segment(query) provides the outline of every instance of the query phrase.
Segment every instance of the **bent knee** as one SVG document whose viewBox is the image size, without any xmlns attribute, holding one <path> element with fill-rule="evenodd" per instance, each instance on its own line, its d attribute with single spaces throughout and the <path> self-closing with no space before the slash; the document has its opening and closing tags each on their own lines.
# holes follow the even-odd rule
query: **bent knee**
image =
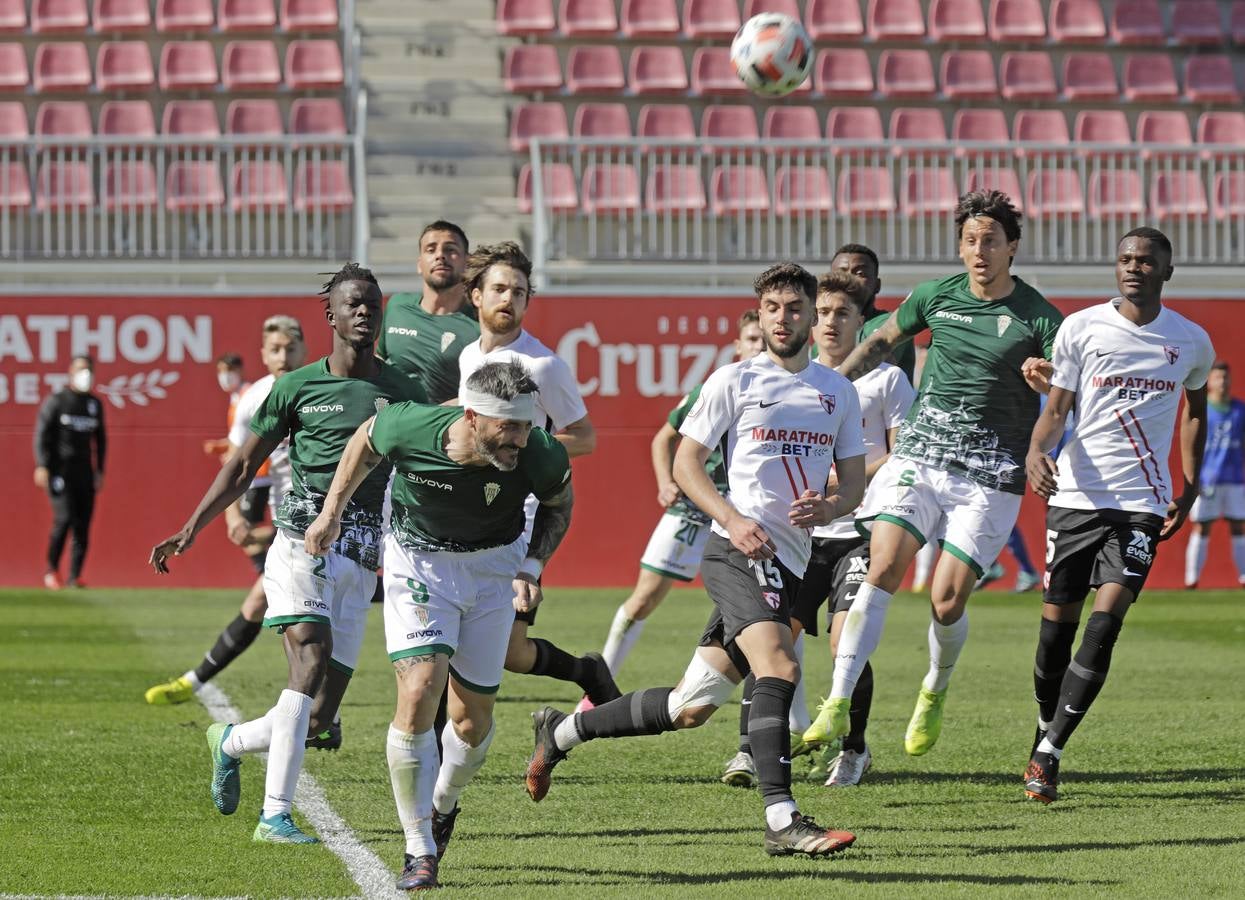
<svg viewBox="0 0 1245 900">
<path fill-rule="evenodd" d="M 707 706 L 689 707 L 676 714 L 672 720 L 675 729 L 681 730 L 699 727 L 707 722 L 717 710 L 716 706 L 709 705 Z"/>
</svg>

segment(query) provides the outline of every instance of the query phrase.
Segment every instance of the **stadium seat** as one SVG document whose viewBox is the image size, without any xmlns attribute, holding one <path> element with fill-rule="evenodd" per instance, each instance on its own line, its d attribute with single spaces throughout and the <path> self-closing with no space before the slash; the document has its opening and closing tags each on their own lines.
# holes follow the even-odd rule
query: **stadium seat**
<svg viewBox="0 0 1245 900">
<path fill-rule="evenodd" d="M 906 50 L 884 50 L 879 57 L 877 83 L 878 90 L 885 98 L 932 98 L 936 92 L 932 63 L 928 52 L 924 50 Z"/>
<path fill-rule="evenodd" d="M 704 211 L 708 205 L 698 166 L 678 164 L 651 166 L 645 185 L 645 208 L 651 212 L 678 213 L 691 213 Z"/>
<path fill-rule="evenodd" d="M 300 212 L 317 210 L 340 211 L 351 208 L 355 202 L 346 163 L 341 160 L 301 160 L 295 168 L 293 209 Z"/>
<path fill-rule="evenodd" d="M 285 32 L 316 32 L 320 31 L 335 32 L 339 29 L 338 9 L 336 0 L 282 0 L 280 13 L 281 27 Z M 551 20 L 549 30 L 553 30 Z"/>
<path fill-rule="evenodd" d="M 25 105 L 19 101 L 0 101 L 0 143 L 3 139 L 24 138 L 29 136 L 30 132 Z"/>
<path fill-rule="evenodd" d="M 684 93 L 688 90 L 689 83 L 682 49 L 674 45 L 635 47 L 630 55 L 628 83 L 631 91 L 637 95 Z"/>
<path fill-rule="evenodd" d="M 816 91 L 832 100 L 839 97 L 867 97 L 873 94 L 875 86 L 874 79 L 867 52 L 861 47 L 819 51 L 814 70 L 813 80 Z"/>
<path fill-rule="evenodd" d="M 28 23 L 26 4 L 25 0 L 0 0 L 0 33 L 15 33 L 19 34 L 25 31 Z M 137 0 L 137 2 L 145 2 L 145 0 Z"/>
<path fill-rule="evenodd" d="M 764 172 L 761 167 L 754 165 L 730 165 L 715 167 L 711 177 L 711 210 L 716 216 L 768 211 L 770 207 L 769 189 Z"/>
<path fill-rule="evenodd" d="M 805 166 L 794 165 L 780 167 L 776 172 L 774 206 L 777 215 L 829 213 L 833 208 L 833 197 L 828 173 L 821 166 Z"/>
<path fill-rule="evenodd" d="M 1127 147 L 1131 145 L 1132 139 L 1127 118 L 1123 110 L 1114 109 L 1110 110 L 1089 110 L 1078 113 L 1074 121 L 1073 134 L 1074 141 L 1081 143 L 1105 144 L 1114 146 Z"/>
<path fill-rule="evenodd" d="M 755 111 L 750 105 L 711 105 L 704 109 L 700 123 L 700 137 L 710 139 L 740 141 L 743 149 L 750 149 L 759 139 L 759 133 Z M 717 146 L 709 149 L 717 153 L 733 152 L 742 148 L 734 146 Z"/>
<path fill-rule="evenodd" d="M 1175 144 L 1192 147 L 1192 134 L 1188 118 L 1180 111 L 1147 111 L 1139 113 L 1136 125 L 1136 143 Z"/>
<path fill-rule="evenodd" d="M 1024 194 L 1019 178 L 1014 170 L 1009 167 L 985 165 L 969 169 L 964 186 L 965 192 L 988 190 L 996 190 L 1006 194 L 1018 211 L 1024 211 Z"/>
<path fill-rule="evenodd" d="M 81 101 L 44 101 L 37 109 L 35 121 L 35 135 L 40 136 L 66 138 L 89 138 L 93 134 L 90 110 L 86 103 Z"/>
<path fill-rule="evenodd" d="M 943 94 L 952 99 L 992 99 L 1000 96 L 992 54 L 985 50 L 955 50 L 944 53 L 941 62 L 941 83 Z"/>
<path fill-rule="evenodd" d="M 935 107 L 912 107 L 908 108 L 898 108 L 892 111 L 889 124 L 889 141 L 916 141 L 924 143 L 945 144 L 947 140 L 947 134 L 941 110 Z M 926 153 L 925 149 L 911 152 Z"/>
<path fill-rule="evenodd" d="M 731 39 L 742 25 L 739 13 L 739 5 L 733 0 L 683 0 L 683 30 L 686 37 L 697 40 L 710 39 Z"/>
<path fill-rule="evenodd" d="M 806 7 L 804 21 L 808 32 L 815 42 L 850 40 L 864 35 L 864 23 L 859 3 L 855 0 L 809 0 Z"/>
<path fill-rule="evenodd" d="M 868 0 L 867 32 L 872 39 L 882 41 L 911 41 L 924 39 L 925 33 L 925 25 L 920 0 Z"/>
<path fill-rule="evenodd" d="M 528 153 L 531 138 L 565 139 L 569 136 L 568 123 L 565 108 L 560 102 L 531 102 L 519 104 L 512 112 L 510 126 L 509 145 L 512 152 Z"/>
<path fill-rule="evenodd" d="M 21 209 L 28 209 L 32 202 L 32 191 L 26 166 L 24 162 L 5 162 L 0 164 L 0 210 Z"/>
<path fill-rule="evenodd" d="M 310 39 L 292 41 L 286 49 L 284 75 L 285 84 L 294 90 L 331 89 L 341 87 L 345 81 L 345 72 L 340 48 L 337 40 L 325 39 Z M 278 70 L 278 82 L 281 77 Z"/>
<path fill-rule="evenodd" d="M 820 141 L 822 137 L 818 111 L 812 106 L 777 106 L 771 105 L 766 109 L 762 129 L 762 135 L 765 139 L 809 141 Z"/>
<path fill-rule="evenodd" d="M 583 212 L 591 215 L 608 214 L 615 215 L 638 212 L 641 206 L 639 177 L 634 167 L 626 164 L 608 163 L 589 165 L 585 168 L 582 181 L 581 200 Z"/>
<path fill-rule="evenodd" d="M 989 16 L 989 35 L 991 40 L 997 43 L 1033 43 L 1043 41 L 1046 36 L 1046 26 L 1039 0 L 991 0 Z"/>
<path fill-rule="evenodd" d="M 590 45 L 573 47 L 568 54 L 566 68 L 566 89 L 571 94 L 605 94 L 622 92 L 625 86 L 623 67 L 618 47 L 611 45 Z"/>
<path fill-rule="evenodd" d="M 579 203 L 575 182 L 575 177 L 571 166 L 565 163 L 545 163 L 541 170 L 546 209 L 551 212 L 573 212 L 578 209 Z M 530 164 L 524 164 L 520 171 L 517 184 L 517 209 L 522 214 L 529 214 L 533 211 L 534 199 L 533 175 Z"/>
<path fill-rule="evenodd" d="M 100 90 L 148 90 L 155 85 L 155 73 L 148 43 L 142 40 L 107 42 L 101 45 L 97 53 L 95 83 Z"/>
<path fill-rule="evenodd" d="M 1047 53 L 1040 51 L 1025 51 L 1021 52 L 1008 52 L 1003 55 L 1000 67 L 1001 92 L 1004 98 L 1015 101 L 1030 100 L 1053 100 L 1056 96 L 1056 84 L 1051 58 Z"/>
<path fill-rule="evenodd" d="M 743 18 L 745 21 L 757 15 L 764 13 L 777 13 L 787 15 L 799 23 L 801 16 L 798 0 L 747 0 L 744 6 Z"/>
<path fill-rule="evenodd" d="M 1197 122 L 1197 143 L 1202 146 L 1202 156 L 1206 158 L 1231 155 L 1245 145 L 1245 112 L 1235 111 L 1204 112 Z M 1220 149 L 1207 149 L 1216 147 Z"/>
<path fill-rule="evenodd" d="M 162 90 L 199 90 L 213 88 L 217 85 L 219 79 L 215 54 L 211 43 L 203 40 L 171 41 L 164 44 L 161 54 L 159 77 L 159 83 Z"/>
<path fill-rule="evenodd" d="M 1017 142 L 1027 142 L 1063 145 L 1071 143 L 1066 120 L 1062 111 L 1058 109 L 1045 110 L 1022 110 L 1017 112 L 1013 119 L 1013 140 Z M 1036 150 L 1024 147 L 1018 147 L 1015 154 L 1020 157 L 1033 156 L 1042 157 L 1058 152 L 1048 149 Z"/>
<path fill-rule="evenodd" d="M 289 114 L 289 133 L 294 135 L 319 136 L 344 136 L 347 132 L 346 118 L 340 101 L 335 98 L 298 98 L 291 103 Z M 565 122 L 565 112 L 561 121 Z"/>
<path fill-rule="evenodd" d="M 165 206 L 171 211 L 190 211 L 218 208 L 224 204 L 224 190 L 218 166 L 215 161 L 175 161 L 168 165 L 165 187 Z"/>
<path fill-rule="evenodd" d="M 41 43 L 36 49 L 33 70 L 33 87 L 36 92 L 46 92 L 59 91 L 80 92 L 88 90 L 92 80 L 90 62 L 86 46 L 80 42 Z"/>
<path fill-rule="evenodd" d="M 156 131 L 154 113 L 149 102 L 145 100 L 106 101 L 100 108 L 98 134 L 105 136 L 155 137 Z"/>
<path fill-rule="evenodd" d="M 702 47 L 695 51 L 692 62 L 691 83 L 693 94 L 739 96 L 747 93 L 747 89 L 735 73 L 729 57 L 729 49 L 724 47 Z"/>
<path fill-rule="evenodd" d="M 1216 173 L 1213 184 L 1214 216 L 1218 221 L 1231 217 L 1238 218 L 1245 215 L 1245 172 L 1239 171 Z"/>
<path fill-rule="evenodd" d="M 838 178 L 838 208 L 842 213 L 850 215 L 878 215 L 894 212 L 897 206 L 889 169 L 879 166 L 850 166 L 840 171 Z"/>
<path fill-rule="evenodd" d="M 86 0 L 31 0 L 30 9 L 30 28 L 34 34 L 64 34 L 86 32 L 89 22 Z"/>
<path fill-rule="evenodd" d="M 904 190 L 901 196 L 900 212 L 908 216 L 924 216 L 941 215 L 955 211 L 958 200 L 958 193 L 951 170 L 941 165 L 910 170 L 904 180 Z"/>
<path fill-rule="evenodd" d="M 874 106 L 853 106 L 851 107 L 833 107 L 828 111 L 825 132 L 826 140 L 837 155 L 840 151 L 835 145 L 840 141 L 866 141 L 881 145 L 885 140 L 880 112 Z"/>
<path fill-rule="evenodd" d="M 637 136 L 643 138 L 656 138 L 677 140 L 684 139 L 693 139 L 696 135 L 695 126 L 690 108 L 682 104 L 646 104 L 639 111 L 636 130 Z"/>
<path fill-rule="evenodd" d="M 1218 45 L 1224 43 L 1227 36 L 1220 16 L 1218 0 L 1177 0 L 1171 7 L 1172 35 L 1177 44 L 1186 45 Z"/>
<path fill-rule="evenodd" d="M 1075 52 L 1066 54 L 1063 61 L 1063 98 L 1070 101 L 1115 100 L 1119 95 L 1119 88 L 1111 58 L 1106 52 Z"/>
<path fill-rule="evenodd" d="M 172 100 L 165 104 L 162 118 L 161 133 L 168 136 L 191 137 L 218 137 L 221 133 L 218 117 L 214 103 L 209 100 Z"/>
<path fill-rule="evenodd" d="M 91 171 L 89 163 L 78 161 L 43 162 L 37 176 L 36 209 L 41 212 L 68 209 L 88 209 L 95 206 L 95 194 Z"/>
<path fill-rule="evenodd" d="M 572 134 L 576 137 L 595 138 L 615 138 L 628 139 L 632 137 L 632 129 L 629 113 L 626 105 L 622 103 L 582 103 L 575 112 Z"/>
<path fill-rule="evenodd" d="M 931 39 L 942 43 L 980 41 L 984 40 L 987 34 L 986 22 L 982 7 L 981 0 L 933 0 L 929 8 L 928 32 Z"/>
<path fill-rule="evenodd" d="M 1080 176 L 1075 170 L 1059 168 L 1049 168 L 1030 172 L 1026 202 L 1027 214 L 1034 217 L 1055 216 L 1079 216 L 1085 213 L 1084 189 Z"/>
<path fill-rule="evenodd" d="M 152 22 L 149 0 L 94 0 L 93 14 L 92 19 L 94 30 L 101 33 L 116 32 L 144 32 L 150 30 Z"/>
<path fill-rule="evenodd" d="M 30 77 L 24 45 L 20 43 L 0 43 L 0 90 L 7 91 L 23 91 L 30 84 Z"/>
<path fill-rule="evenodd" d="M 276 11 L 272 0 L 218 0 L 218 13 L 217 20 L 220 30 L 224 32 L 254 31 L 269 32 L 275 30 L 277 21 Z"/>
<path fill-rule="evenodd" d="M 561 34 L 568 37 L 609 36 L 616 34 L 619 29 L 614 0 L 561 0 L 559 15 L 560 29 Z"/>
<path fill-rule="evenodd" d="M 507 47 L 503 65 L 503 80 L 506 90 L 512 93 L 543 93 L 560 89 L 563 81 L 556 49 L 549 45 L 525 45 Z"/>
<path fill-rule="evenodd" d="M 210 31 L 215 25 L 213 6 L 211 0 L 157 0 L 155 17 L 157 30 L 161 32 L 201 32 Z"/>
<path fill-rule="evenodd" d="M 1113 8 L 1110 30 L 1112 40 L 1121 45 L 1162 45 L 1166 40 L 1166 34 L 1157 0 L 1117 0 Z"/>
<path fill-rule="evenodd" d="M 1123 71 L 1123 94 L 1129 101 L 1175 101 L 1178 96 L 1176 79 L 1171 57 L 1164 52 L 1130 54 L 1125 60 Z"/>
<path fill-rule="evenodd" d="M 957 143 L 961 141 L 986 142 L 997 145 L 1006 143 L 1009 139 L 1007 121 L 1002 110 L 995 108 L 969 108 L 958 110 L 954 115 L 952 125 L 952 142 Z"/>
<path fill-rule="evenodd" d="M 1241 95 L 1236 81 L 1232 59 L 1226 55 L 1197 55 L 1186 58 L 1184 73 L 1185 97 L 1190 101 L 1196 103 L 1215 103 L 1236 104 L 1241 101 Z"/>
<path fill-rule="evenodd" d="M 226 112 L 226 134 L 262 137 L 280 137 L 284 135 L 281 111 L 276 99 L 237 99 L 230 102 Z"/>
<path fill-rule="evenodd" d="M 621 14 L 621 29 L 628 38 L 651 37 L 673 37 L 679 34 L 680 28 L 678 13 L 674 0 L 623 0 Z"/>
<path fill-rule="evenodd" d="M 1052 0 L 1050 5 L 1049 24 L 1049 34 L 1055 43 L 1084 43 L 1101 44 L 1105 41 L 1107 30 L 1100 0 Z"/>
<path fill-rule="evenodd" d="M 129 152 L 123 149 L 113 160 L 106 163 L 101 180 L 101 200 L 105 211 L 112 212 L 119 210 L 154 208 L 158 202 L 157 178 L 153 164 L 149 161 L 121 158 Z"/>
<path fill-rule="evenodd" d="M 553 0 L 498 0 L 496 8 L 496 27 L 499 34 L 515 36 L 544 36 L 553 33 L 556 25 L 554 15 Z"/>
<path fill-rule="evenodd" d="M 224 49 L 221 62 L 221 82 L 227 90 L 273 90 L 281 84 L 281 69 L 275 45 L 269 40 L 238 40 L 229 42 Z M 286 55 L 292 57 L 294 53 L 292 44 Z"/>
<path fill-rule="evenodd" d="M 1160 171 L 1155 175 L 1151 184 L 1149 211 L 1160 220 L 1171 218 L 1196 218 L 1206 216 L 1210 209 L 1204 184 L 1200 172 L 1187 170 L 1171 172 Z"/>
<path fill-rule="evenodd" d="M 1245 45 L 1245 0 L 1234 0 L 1230 8 L 1229 25 L 1229 31 L 1232 41 L 1238 45 Z"/>
<path fill-rule="evenodd" d="M 1088 215 L 1093 218 L 1127 218 L 1143 216 L 1145 212 L 1144 193 L 1139 173 L 1134 170 L 1109 170 L 1095 172 L 1090 175 L 1087 208 Z"/>
<path fill-rule="evenodd" d="M 230 208 L 235 212 L 273 211 L 282 210 L 288 205 L 289 197 L 285 167 L 279 162 L 268 160 L 247 160 L 233 163 L 230 180 Z"/>
</svg>

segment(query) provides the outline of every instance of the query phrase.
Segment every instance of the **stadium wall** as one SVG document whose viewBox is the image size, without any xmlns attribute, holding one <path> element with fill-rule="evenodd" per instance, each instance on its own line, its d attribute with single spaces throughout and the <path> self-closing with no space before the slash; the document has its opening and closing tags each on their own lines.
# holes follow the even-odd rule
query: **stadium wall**
<svg viewBox="0 0 1245 900">
<path fill-rule="evenodd" d="M 225 352 L 242 353 L 249 378 L 260 377 L 258 349 L 261 324 L 268 315 L 287 312 L 303 321 L 311 360 L 328 351 L 329 333 L 317 298 L 261 297 L 46 297 L 0 297 L 0 457 L 8 462 L 4 483 L 4 567 L 0 582 L 23 586 L 40 582 L 51 512 L 46 498 L 32 483 L 32 432 L 40 401 L 63 385 L 71 355 L 86 351 L 97 358 L 97 390 L 104 400 L 109 442 L 105 487 L 99 497 L 84 580 L 95 586 L 243 586 L 253 577 L 247 561 L 226 539 L 222 521 L 209 526 L 186 557 L 174 561 L 170 578 L 157 579 L 146 565 L 150 547 L 179 528 L 218 469 L 218 461 L 201 451 L 203 440 L 224 437 L 227 400 L 216 385 L 214 359 Z M 550 584 L 577 586 L 621 586 L 633 583 L 640 554 L 659 514 L 648 446 L 659 424 L 684 393 L 731 356 L 735 321 L 752 299 L 558 296 L 535 298 L 526 325 L 567 360 L 576 376 L 599 434 L 598 452 L 575 463 L 576 507 L 572 530 L 547 575 Z M 1171 305 L 1207 328 L 1219 351 L 1238 372 L 1245 372 L 1245 349 L 1231 338 L 1238 333 L 1242 306 L 1231 301 L 1182 300 Z M 1225 530 L 1217 530 L 1202 585 L 1224 587 L 1236 584 Z M 1150 585 L 1169 588 L 1181 585 L 1185 531 L 1160 554 Z M 1041 503 L 1027 496 L 1021 521 L 1031 553 L 1038 562 L 1045 548 Z M 1087 299 L 1058 301 L 1066 313 L 1097 301 Z"/>
</svg>

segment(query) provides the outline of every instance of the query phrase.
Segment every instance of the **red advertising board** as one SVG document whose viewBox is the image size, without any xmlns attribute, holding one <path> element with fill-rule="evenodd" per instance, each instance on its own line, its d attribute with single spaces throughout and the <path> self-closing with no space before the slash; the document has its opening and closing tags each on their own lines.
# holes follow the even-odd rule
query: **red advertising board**
<svg viewBox="0 0 1245 900">
<path fill-rule="evenodd" d="M 215 297 L 117 298 L 0 298 L 0 451 L 9 463 L 4 480 L 4 583 L 36 584 L 42 576 L 50 507 L 32 481 L 32 433 L 39 402 L 63 384 L 71 355 L 84 352 L 97 357 L 97 391 L 104 401 L 109 441 L 107 476 L 99 500 L 84 579 L 95 585 L 237 586 L 252 578 L 248 563 L 226 539 L 221 522 L 209 527 L 186 557 L 174 561 L 172 578 L 157 580 L 145 565 L 150 546 L 180 526 L 217 470 L 217 461 L 201 452 L 202 441 L 223 436 L 227 399 L 217 387 L 213 361 L 225 351 L 243 354 L 249 377 L 259 377 L 259 327 L 268 315 L 287 312 L 303 321 L 312 359 L 328 350 L 329 342 L 321 304 L 315 298 Z M 623 586 L 634 581 L 640 554 L 659 514 L 648 446 L 663 418 L 685 393 L 730 356 L 736 317 L 753 302 L 750 298 L 540 297 L 533 302 L 526 326 L 570 363 L 599 434 L 598 451 L 575 462 L 576 506 L 572 531 L 549 570 L 550 584 Z M 1176 301 L 1173 306 L 1208 329 L 1224 358 L 1245 367 L 1245 351 L 1228 337 L 1239 330 L 1240 305 L 1225 301 Z M 1150 584 L 1172 588 L 1182 581 L 1184 537 L 1162 551 Z M 1225 535 L 1216 533 L 1203 586 L 1236 584 Z M 1031 496 L 1026 499 L 1021 521 L 1032 554 L 1040 559 L 1045 545 L 1041 505 Z M 1096 301 L 1060 301 L 1066 312 Z"/>
</svg>

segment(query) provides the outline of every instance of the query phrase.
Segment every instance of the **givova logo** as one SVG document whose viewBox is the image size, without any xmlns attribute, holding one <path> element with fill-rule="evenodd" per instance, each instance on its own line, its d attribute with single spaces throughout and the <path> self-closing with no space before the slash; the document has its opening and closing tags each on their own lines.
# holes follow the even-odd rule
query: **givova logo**
<svg viewBox="0 0 1245 900">
<path fill-rule="evenodd" d="M 300 414 L 333 413 L 337 413 L 344 412 L 344 405 L 340 404 L 319 404 L 317 405 L 305 405 L 299 409 Z"/>
</svg>

